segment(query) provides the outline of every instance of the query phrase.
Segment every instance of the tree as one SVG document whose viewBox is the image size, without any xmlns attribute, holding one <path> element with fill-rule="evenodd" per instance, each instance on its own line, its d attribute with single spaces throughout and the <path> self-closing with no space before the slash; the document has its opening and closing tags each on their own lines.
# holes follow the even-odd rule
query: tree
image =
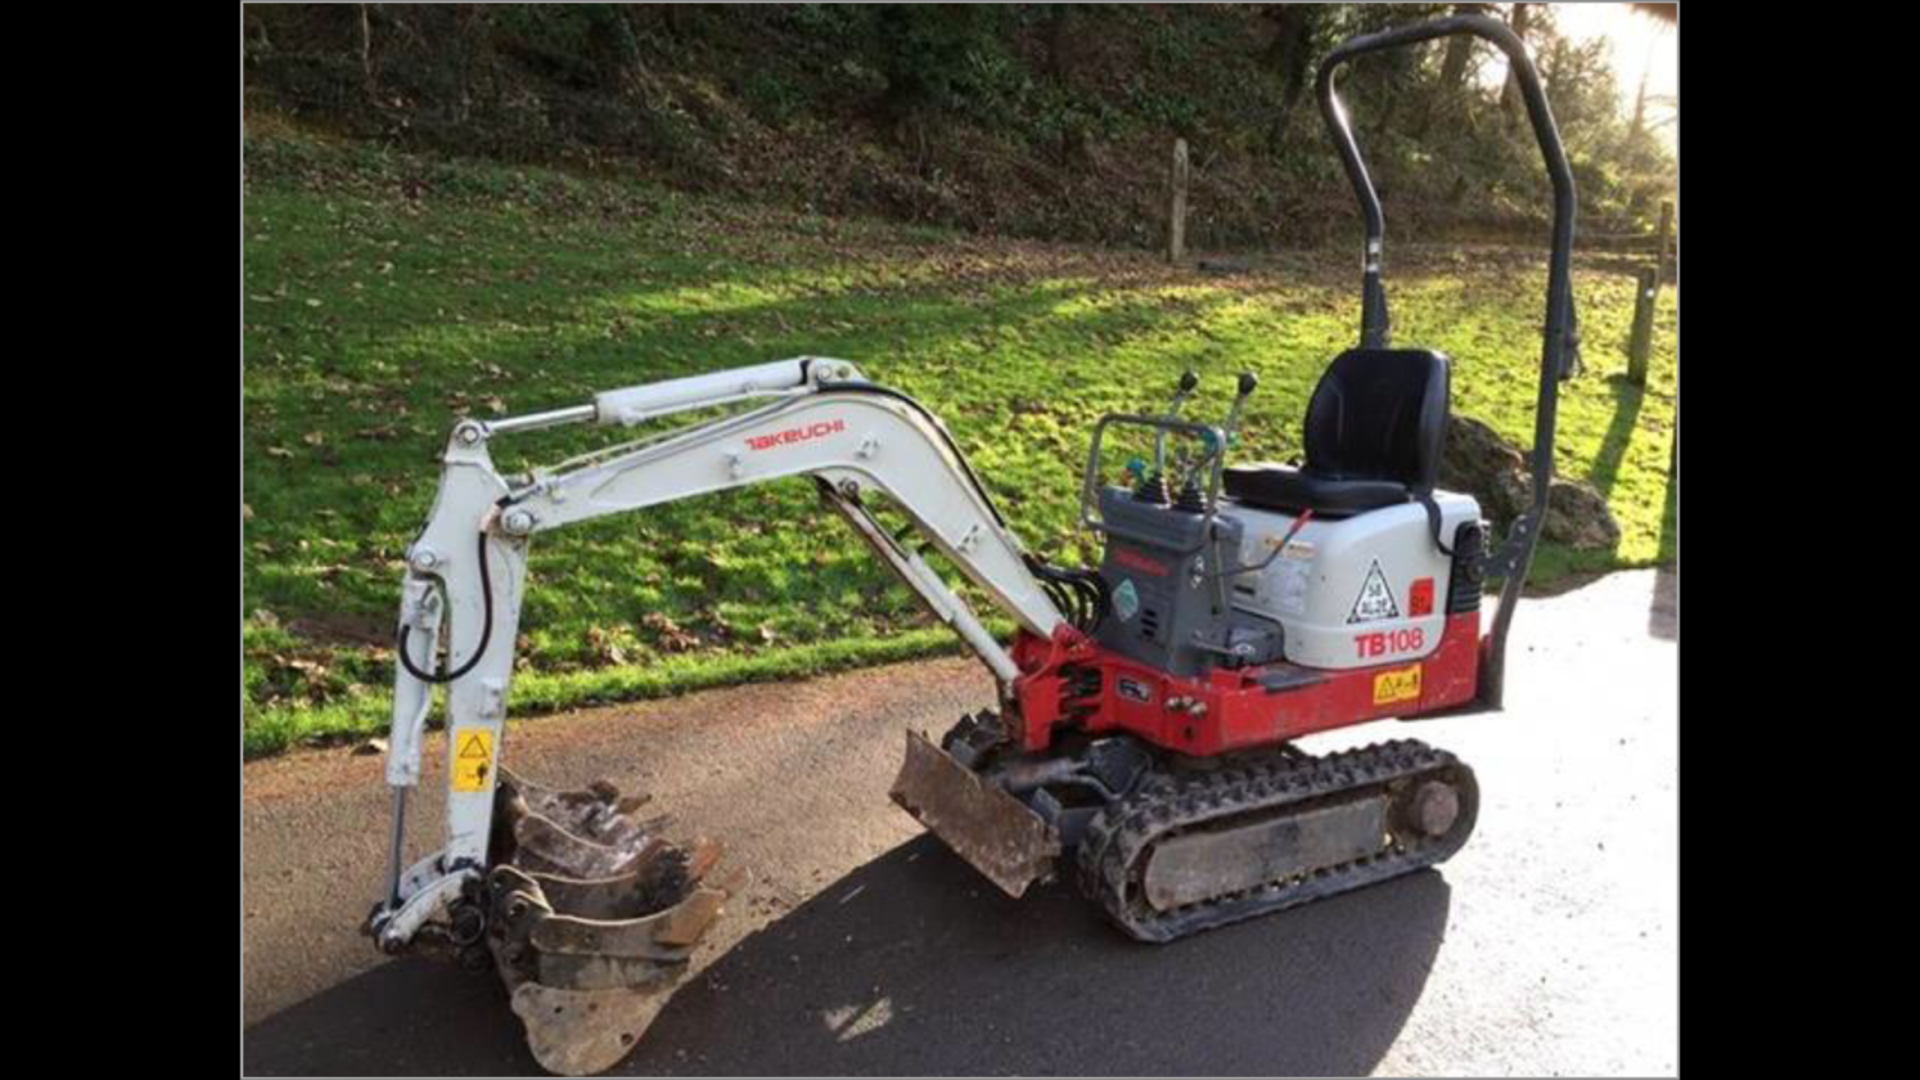
<svg viewBox="0 0 1920 1080">
<path fill-rule="evenodd" d="M 956 4 L 886 4 L 874 6 L 878 68 L 887 81 L 882 104 L 896 127 L 919 120 L 925 113 L 941 111 L 955 104 L 965 76 L 967 53 L 999 27 L 1005 13 L 993 7 Z"/>
<path fill-rule="evenodd" d="M 1064 84 L 1067 80 L 1069 65 L 1068 56 L 1070 45 L 1074 5 L 1062 3 L 1036 5 L 1044 22 L 1045 73 L 1055 84 Z"/>
<path fill-rule="evenodd" d="M 1284 142 L 1296 107 L 1306 88 L 1312 67 L 1314 36 L 1324 10 L 1320 5 L 1287 4 L 1260 8 L 1260 13 L 1273 24 L 1273 37 L 1260 56 L 1262 66 L 1280 81 L 1281 99 L 1270 134 L 1271 143 L 1276 147 Z"/>
<path fill-rule="evenodd" d="M 1264 64 L 1282 79 L 1282 108 L 1290 111 L 1297 103 L 1305 88 L 1311 66 L 1313 36 L 1323 9 L 1317 5 L 1288 4 L 1262 8 L 1260 12 L 1274 24 L 1274 35 L 1263 56 Z"/>
<path fill-rule="evenodd" d="M 1510 66 L 1508 75 L 1502 93 L 1501 104 L 1510 124 L 1518 121 L 1521 102 L 1521 95 L 1517 75 Z M 1524 45 L 1527 39 L 1531 20 L 1530 10 L 1534 5 L 1523 3 L 1515 3 L 1510 19 L 1511 28 Z"/>
<path fill-rule="evenodd" d="M 1425 138 L 1437 114 L 1451 111 L 1458 105 L 1462 97 L 1470 62 L 1477 39 L 1463 34 L 1447 38 L 1439 81 L 1433 92 L 1427 96 L 1415 134 L 1416 138 Z M 1484 15 L 1492 11 L 1492 5 L 1483 3 L 1462 3 L 1454 5 L 1454 15 Z"/>
</svg>

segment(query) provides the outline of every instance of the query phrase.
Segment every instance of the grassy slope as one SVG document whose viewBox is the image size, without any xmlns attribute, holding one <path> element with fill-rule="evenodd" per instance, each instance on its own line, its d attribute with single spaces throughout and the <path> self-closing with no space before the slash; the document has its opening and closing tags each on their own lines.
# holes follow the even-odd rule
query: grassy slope
<svg viewBox="0 0 1920 1080">
<path fill-rule="evenodd" d="M 1248 414 L 1242 457 L 1297 455 L 1299 415 L 1323 365 L 1355 332 L 1351 252 L 1285 259 L 1249 278 L 1202 278 L 1135 255 L 974 240 L 941 232 L 724 205 L 621 182 L 411 158 L 275 135 L 250 146 L 245 249 L 245 747 L 250 754 L 383 725 L 399 558 L 432 501 L 436 454 L 454 417 L 575 405 L 597 390 L 803 353 L 843 356 L 923 400 L 947 422 L 1030 547 L 1066 562 L 1091 555 L 1071 524 L 1086 434 L 1101 412 L 1158 403 L 1183 365 L 1205 376 L 1203 415 L 1221 410 L 1231 373 L 1252 367 L 1264 380 Z M 799 481 L 706 498 L 545 538 L 534 546 L 513 707 L 525 711 L 920 655 L 951 644 Z M 1616 552 L 1542 551 L 1539 578 L 1672 558 L 1675 537 L 1667 472 L 1676 371 L 1673 297 L 1662 297 L 1650 387 L 1645 393 L 1618 380 L 1633 298 L 1629 279 L 1598 271 L 1577 276 L 1588 371 L 1563 391 L 1558 468 L 1606 490 L 1625 532 Z M 1456 356 L 1455 408 L 1529 443 L 1543 263 L 1502 253 L 1396 255 L 1392 288 L 1397 340 L 1437 347 Z M 607 431 L 572 429 L 498 441 L 495 460 L 505 471 L 608 443 Z"/>
</svg>

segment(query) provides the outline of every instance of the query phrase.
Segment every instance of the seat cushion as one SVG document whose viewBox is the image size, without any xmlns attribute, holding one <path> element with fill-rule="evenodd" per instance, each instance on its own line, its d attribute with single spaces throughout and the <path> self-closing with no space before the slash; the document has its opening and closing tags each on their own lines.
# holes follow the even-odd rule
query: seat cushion
<svg viewBox="0 0 1920 1080">
<path fill-rule="evenodd" d="M 1254 463 L 1229 467 L 1223 470 L 1223 486 L 1228 497 L 1254 507 L 1294 513 L 1309 509 L 1321 517 L 1343 517 L 1408 501 L 1412 494 L 1407 486 L 1396 481 L 1364 479 L 1353 480 L 1333 479 L 1275 463 Z"/>
</svg>

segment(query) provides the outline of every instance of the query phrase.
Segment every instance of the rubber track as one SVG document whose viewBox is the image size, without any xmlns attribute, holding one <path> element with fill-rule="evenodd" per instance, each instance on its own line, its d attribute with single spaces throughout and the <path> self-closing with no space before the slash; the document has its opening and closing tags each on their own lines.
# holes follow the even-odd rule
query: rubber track
<svg viewBox="0 0 1920 1080">
<path fill-rule="evenodd" d="M 1158 774 L 1096 816 L 1078 851 L 1081 890 L 1132 937 L 1151 942 L 1165 942 L 1372 884 L 1439 863 L 1459 849 L 1471 833 L 1479 804 L 1473 772 L 1453 755 L 1415 740 L 1399 740 L 1315 758 L 1284 749 L 1209 772 Z M 1461 800 L 1459 820 L 1445 836 L 1435 839 L 1396 826 L 1391 843 L 1372 855 L 1162 912 L 1148 905 L 1141 882 L 1153 845 L 1189 830 L 1288 807 L 1306 808 L 1332 798 L 1426 777 L 1444 778 L 1456 786 Z"/>
</svg>

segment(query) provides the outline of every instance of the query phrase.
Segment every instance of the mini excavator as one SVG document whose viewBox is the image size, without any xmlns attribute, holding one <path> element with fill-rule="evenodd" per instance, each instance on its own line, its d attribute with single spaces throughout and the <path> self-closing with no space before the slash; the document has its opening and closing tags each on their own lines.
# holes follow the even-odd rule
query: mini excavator
<svg viewBox="0 0 1920 1080">
<path fill-rule="evenodd" d="M 1078 515 L 1103 552 L 1097 569 L 1055 566 L 1025 549 L 942 422 L 921 403 L 837 358 L 803 357 L 613 390 L 575 407 L 488 421 L 464 419 L 452 430 L 430 519 L 407 551 L 387 778 L 393 792 L 392 866 L 365 928 L 384 952 L 433 951 L 502 975 L 538 1062 L 555 1073 L 591 1073 L 613 1066 L 646 1031 L 742 876 L 721 872 L 718 844 L 672 841 L 638 798 L 603 783 L 581 791 L 544 789 L 502 765 L 503 732 L 531 538 L 570 525 L 747 485 L 802 477 L 995 676 L 999 699 L 935 739 L 911 731 L 891 798 L 1009 895 L 1057 874 L 1071 879 L 1123 934 L 1157 944 L 1434 866 L 1461 849 L 1478 815 L 1475 772 L 1452 754 L 1406 738 L 1318 757 L 1294 745 L 1303 736 L 1356 724 L 1500 708 L 1508 634 L 1548 504 L 1557 390 L 1576 348 L 1569 265 L 1574 209 L 1573 179 L 1538 76 L 1518 38 L 1496 19 L 1464 15 L 1357 38 L 1333 50 L 1317 74 L 1317 98 L 1365 219 L 1360 344 L 1332 360 L 1308 403 L 1300 466 L 1226 462 L 1256 377 L 1242 374 L 1224 420 L 1205 424 L 1184 412 L 1199 382 L 1189 371 L 1164 410 L 1106 415 L 1092 428 Z M 1435 486 L 1449 417 L 1450 359 L 1436 351 L 1392 347 L 1381 270 L 1382 210 L 1335 87 L 1335 74 L 1355 57 L 1455 34 L 1478 35 L 1509 56 L 1552 182 L 1554 208 L 1529 507 L 1496 544 L 1474 498 Z M 567 424 L 633 425 L 716 408 L 724 414 L 510 478 L 495 471 L 487 449 L 494 438 Z M 446 843 L 409 864 L 402 844 L 406 796 L 420 781 L 423 733 L 435 687 L 446 687 Z M 937 551 L 1015 625 L 1003 643 L 925 556 Z M 1130 433 L 1142 453 L 1119 466 L 1111 447 Z M 1490 627 L 1482 627 L 1483 591 L 1501 582 Z M 875 514 L 885 503 L 912 525 L 896 533 Z"/>
</svg>

